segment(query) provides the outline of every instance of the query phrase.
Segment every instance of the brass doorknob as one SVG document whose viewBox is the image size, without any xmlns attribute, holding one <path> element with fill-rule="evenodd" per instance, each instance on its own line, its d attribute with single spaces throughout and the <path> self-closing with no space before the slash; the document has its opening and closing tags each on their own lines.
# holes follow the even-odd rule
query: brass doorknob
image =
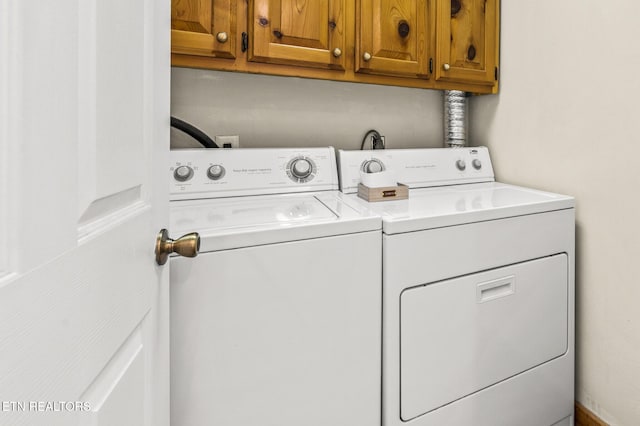
<svg viewBox="0 0 640 426">
<path fill-rule="evenodd" d="M 182 256 L 189 257 L 196 257 L 200 249 L 200 238 L 199 233 L 195 232 L 184 235 L 176 240 L 169 239 L 169 232 L 165 229 L 162 229 L 157 236 L 155 250 L 157 265 L 164 265 L 167 261 L 171 253 L 176 253 Z"/>
<path fill-rule="evenodd" d="M 228 39 L 228 34 L 225 32 L 218 32 L 216 36 L 217 41 L 221 43 L 225 43 Z"/>
</svg>

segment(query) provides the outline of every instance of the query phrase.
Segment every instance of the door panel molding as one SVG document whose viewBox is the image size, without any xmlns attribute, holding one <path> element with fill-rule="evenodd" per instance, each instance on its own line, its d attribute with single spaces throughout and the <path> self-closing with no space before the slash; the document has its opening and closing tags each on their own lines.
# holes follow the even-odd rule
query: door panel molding
<svg viewBox="0 0 640 426">
<path fill-rule="evenodd" d="M 108 208 L 110 204 L 98 201 L 117 196 L 120 192 L 122 200 L 130 200 L 130 188 L 143 186 L 145 168 L 149 165 L 145 162 L 143 109 L 145 92 L 143 57 L 145 42 L 145 27 L 135 22 L 137 16 L 144 16 L 144 1 L 122 1 L 88 0 L 82 4 L 79 28 L 83 45 L 79 48 L 79 95 L 84 107 L 79 109 L 79 192 L 80 196 L 79 215 L 81 222 L 86 222 L 86 217 L 101 217 L 110 211 L 96 211 L 103 207 Z M 123 46 L 128 44 L 126 59 L 128 67 L 121 67 Z M 114 22 L 118 22 L 119 32 L 109 31 Z M 129 202 L 138 202 L 140 197 Z"/>
<path fill-rule="evenodd" d="M 88 403 L 91 411 L 91 424 L 97 426 L 107 426 L 117 423 L 118 415 L 126 411 L 129 424 L 144 425 L 144 379 L 145 369 L 144 358 L 145 354 L 141 327 L 138 327 L 122 346 L 79 400 Z"/>
<path fill-rule="evenodd" d="M 0 204 L 0 243 L 0 285 L 10 273 L 9 258 L 8 217 L 9 213 L 8 208 L 10 204 L 10 175 L 8 171 L 8 150 L 10 145 L 12 126 L 10 126 L 12 121 L 9 116 L 11 110 L 10 106 L 15 97 L 11 92 L 11 86 L 9 82 L 10 64 L 14 61 L 10 61 L 12 47 L 9 40 L 11 26 L 9 0 L 0 0 L 0 124 L 0 200 L 3 200 Z"/>
</svg>

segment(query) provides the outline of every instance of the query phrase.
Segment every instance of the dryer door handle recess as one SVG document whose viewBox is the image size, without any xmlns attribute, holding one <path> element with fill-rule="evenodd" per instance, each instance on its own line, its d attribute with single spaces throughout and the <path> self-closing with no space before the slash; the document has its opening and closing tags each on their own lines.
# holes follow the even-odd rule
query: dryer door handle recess
<svg viewBox="0 0 640 426">
<path fill-rule="evenodd" d="M 186 257 L 195 257 L 198 255 L 200 248 L 200 237 L 198 233 L 194 232 L 184 235 L 176 240 L 169 239 L 169 232 L 165 229 L 163 229 L 157 234 L 155 251 L 157 265 L 164 265 L 167 261 L 170 254 L 174 253 Z"/>
</svg>

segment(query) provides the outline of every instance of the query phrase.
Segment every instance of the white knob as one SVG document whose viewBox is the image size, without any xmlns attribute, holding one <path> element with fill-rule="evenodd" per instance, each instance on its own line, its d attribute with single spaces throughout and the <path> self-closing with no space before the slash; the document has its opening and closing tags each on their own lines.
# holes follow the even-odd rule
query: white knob
<svg viewBox="0 0 640 426">
<path fill-rule="evenodd" d="M 372 56 L 369 52 L 364 52 L 363 57 L 364 61 L 367 62 L 371 60 Z"/>
<path fill-rule="evenodd" d="M 174 175 L 174 177 L 177 181 L 182 182 L 188 181 L 193 175 L 193 170 L 191 167 L 183 165 L 184 166 L 180 166 L 175 170 Z"/>
<path fill-rule="evenodd" d="M 367 168 L 367 172 L 370 173 L 378 173 L 382 171 L 382 165 L 378 162 L 377 162 L 372 161 L 368 163 Z"/>
<path fill-rule="evenodd" d="M 482 166 L 482 164 L 480 160 L 479 159 L 475 159 L 472 161 L 472 165 L 476 170 L 480 170 Z"/>
<path fill-rule="evenodd" d="M 379 160 L 374 158 L 366 161 L 361 165 L 361 170 L 366 173 L 377 173 L 381 172 L 385 170 L 385 167 L 383 163 Z"/>
<path fill-rule="evenodd" d="M 443 66 L 443 69 L 446 71 L 450 70 L 450 65 L 447 63 L 446 62 Z"/>
<path fill-rule="evenodd" d="M 308 176 L 311 169 L 311 165 L 310 164 L 307 160 L 304 159 L 300 159 L 293 163 L 293 174 L 298 177 L 301 178 Z"/>
<path fill-rule="evenodd" d="M 207 176 L 212 180 L 218 180 L 224 176 L 225 172 L 225 170 L 223 166 L 219 165 L 213 165 L 208 168 L 207 172 Z"/>
<path fill-rule="evenodd" d="M 341 49 L 337 48 L 336 47 L 333 51 L 333 56 L 337 58 L 341 56 L 342 54 L 342 53 Z"/>
<path fill-rule="evenodd" d="M 466 164 L 464 160 L 457 160 L 456 162 L 456 166 L 460 171 L 464 171 L 466 168 Z"/>
<path fill-rule="evenodd" d="M 228 39 L 228 35 L 227 32 L 218 32 L 216 36 L 217 41 L 221 43 L 225 43 Z"/>
<path fill-rule="evenodd" d="M 297 183 L 302 183 L 310 181 L 314 178 L 315 170 L 315 165 L 312 159 L 303 156 L 299 156 L 294 158 L 290 160 L 286 167 L 286 172 L 290 179 Z"/>
</svg>

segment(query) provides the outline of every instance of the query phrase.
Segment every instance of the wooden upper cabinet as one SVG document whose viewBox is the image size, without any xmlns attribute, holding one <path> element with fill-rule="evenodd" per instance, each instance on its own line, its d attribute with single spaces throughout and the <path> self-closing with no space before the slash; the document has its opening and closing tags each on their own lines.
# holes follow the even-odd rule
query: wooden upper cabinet
<svg viewBox="0 0 640 426">
<path fill-rule="evenodd" d="M 357 0 L 357 9 L 356 72 L 418 78 L 428 78 L 429 74 L 428 65 L 431 46 L 429 8 L 430 1 L 424 0 Z"/>
<path fill-rule="evenodd" d="M 435 73 L 436 80 L 465 82 L 497 86 L 498 70 L 498 0 L 444 0 L 438 2 L 437 19 L 437 32 L 436 49 L 437 63 Z"/>
<path fill-rule="evenodd" d="M 345 31 L 345 19 L 346 7 L 350 0 L 249 0 L 249 61 L 297 65 L 312 67 L 344 70 L 347 51 Z"/>
<path fill-rule="evenodd" d="M 213 57 L 236 58 L 236 48 L 237 32 L 236 23 L 237 9 L 236 0 L 172 0 L 171 33 L 171 43 L 172 53 Z"/>
<path fill-rule="evenodd" d="M 496 93 L 498 88 L 499 28 L 499 0 L 172 0 L 172 65 L 177 66 L 355 82 L 446 90 L 459 90 L 476 93 Z"/>
</svg>

